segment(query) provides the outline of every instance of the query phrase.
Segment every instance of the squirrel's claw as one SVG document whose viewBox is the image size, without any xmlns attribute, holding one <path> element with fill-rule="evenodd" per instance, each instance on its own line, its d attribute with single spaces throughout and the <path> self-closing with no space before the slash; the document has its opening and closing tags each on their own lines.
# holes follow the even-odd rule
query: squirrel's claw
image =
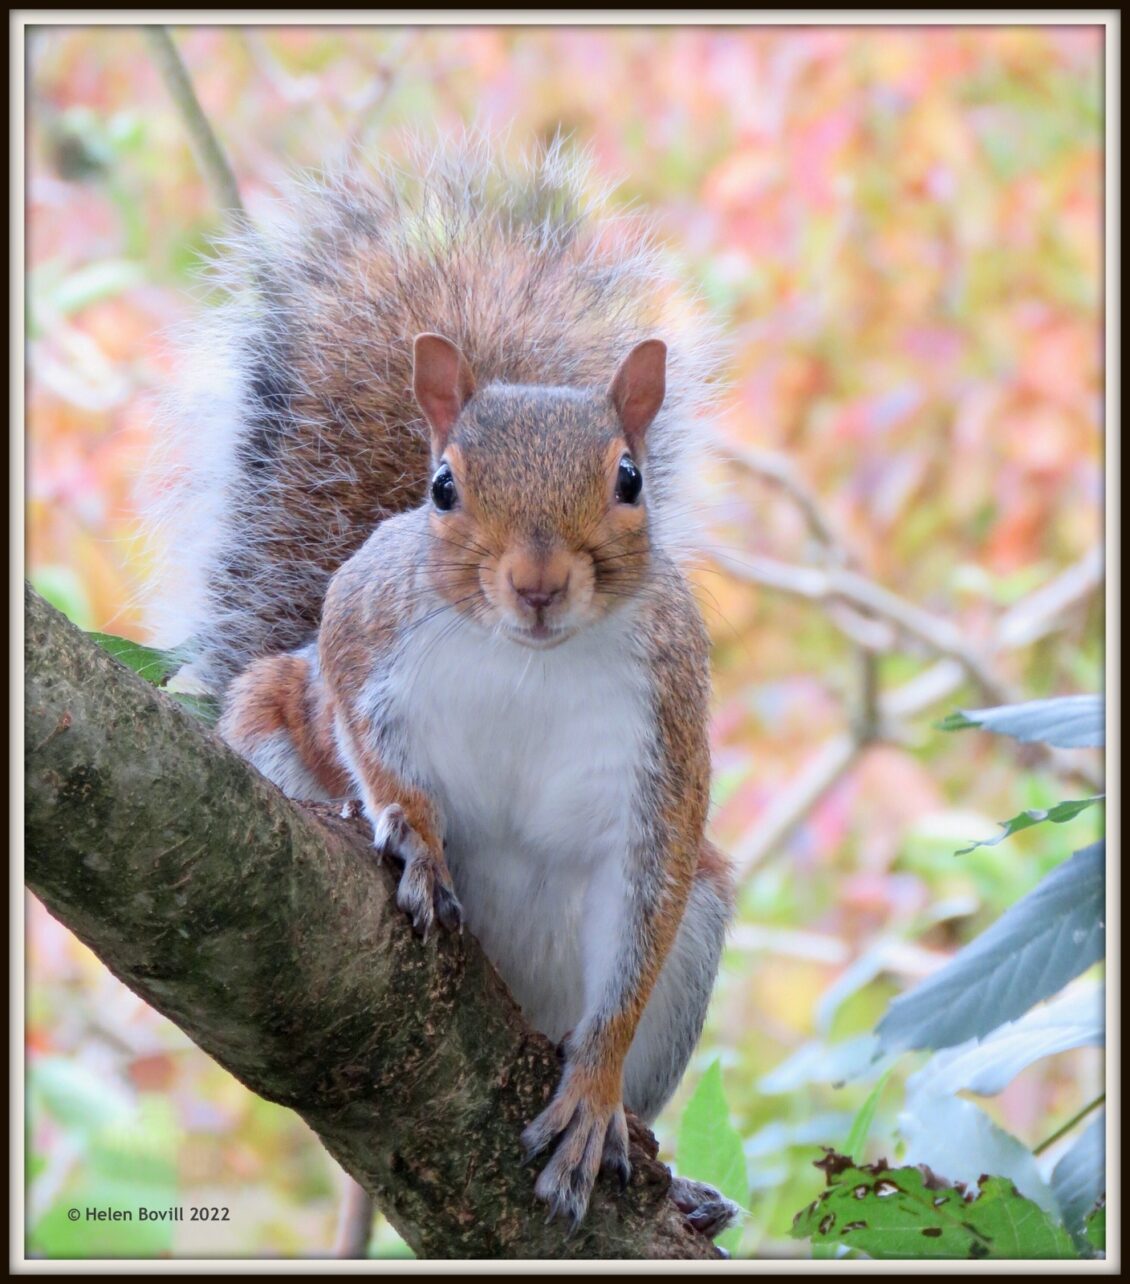
<svg viewBox="0 0 1130 1284">
<path fill-rule="evenodd" d="M 712 1239 L 716 1237 L 737 1221 L 741 1214 L 741 1208 L 712 1187 L 706 1184 L 675 1176 L 670 1183 L 669 1195 L 693 1230 Z"/>
<path fill-rule="evenodd" d="M 535 1195 L 549 1206 L 547 1225 L 560 1217 L 568 1222 L 571 1235 L 585 1215 L 598 1172 L 602 1170 L 618 1177 L 623 1188 L 632 1172 L 627 1157 L 627 1129 L 622 1104 L 610 1109 L 559 1089 L 553 1101 L 527 1128 L 522 1135 L 524 1162 L 528 1162 L 546 1149 L 555 1137 L 560 1137 L 556 1149 L 535 1183 Z"/>
<path fill-rule="evenodd" d="M 451 887 L 441 881 L 437 881 L 434 890 L 434 904 L 436 915 L 444 928 L 450 931 L 458 931 L 461 935 L 463 928 L 463 915 L 462 908 Z"/>
<path fill-rule="evenodd" d="M 631 1176 L 631 1166 L 629 1158 L 629 1142 L 626 1118 L 622 1109 L 614 1114 L 608 1126 L 605 1138 L 601 1164 L 601 1172 L 616 1179 L 621 1192 L 627 1189 Z"/>
<path fill-rule="evenodd" d="M 442 927 L 450 931 L 462 931 L 463 915 L 462 908 L 455 894 L 445 862 L 430 849 L 409 822 L 401 806 L 394 804 L 385 808 L 374 825 L 374 844 L 381 855 L 391 855 L 403 864 L 397 895 L 397 906 L 410 917 L 414 930 L 426 942 L 437 919 Z"/>
</svg>

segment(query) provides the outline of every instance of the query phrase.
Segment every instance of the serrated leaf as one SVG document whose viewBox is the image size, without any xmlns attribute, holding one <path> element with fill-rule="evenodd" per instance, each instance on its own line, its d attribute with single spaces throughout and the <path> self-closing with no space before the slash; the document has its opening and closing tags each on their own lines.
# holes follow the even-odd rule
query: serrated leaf
<svg viewBox="0 0 1130 1284">
<path fill-rule="evenodd" d="M 1099 695 L 1077 695 L 974 710 L 962 710 L 936 723 L 941 730 L 957 730 L 973 727 L 1010 736 L 1023 742 L 1040 742 L 1060 748 L 1094 747 L 1103 745 L 1105 738 L 1105 714 L 1103 697 Z"/>
<path fill-rule="evenodd" d="M 1104 842 L 1077 851 L 950 962 L 914 990 L 895 999 L 877 1027 L 881 1051 L 891 1052 L 909 1048 L 944 1048 L 986 1035 L 1003 1023 L 1016 1020 L 1033 1005 L 1059 991 L 1069 981 L 1103 957 L 1105 946 L 1105 911 Z"/>
<path fill-rule="evenodd" d="M 1023 1070 L 1039 1059 L 1077 1047 L 1103 1044 L 1105 1032 L 1104 990 L 1100 984 L 1083 984 L 1073 987 L 1046 1004 L 1037 1005 L 1017 1021 L 1005 1023 L 984 1037 L 938 1052 L 907 1081 L 908 1098 L 954 1094 L 965 1089 L 981 1095 L 996 1095 Z"/>
<path fill-rule="evenodd" d="M 1105 1253 L 1105 1195 L 1099 1201 L 1096 1207 L 1087 1214 L 1084 1223 L 1084 1234 L 1093 1251 Z"/>
<path fill-rule="evenodd" d="M 971 845 L 957 851 L 956 855 L 965 855 L 980 847 L 995 846 L 1010 836 L 1046 821 L 1054 823 L 1065 823 L 1073 819 L 1091 806 L 1105 801 L 1105 795 L 1100 794 L 1086 799 L 1061 802 L 1048 809 L 1029 809 L 1000 824 L 1003 832 L 991 838 L 975 841 Z"/>
<path fill-rule="evenodd" d="M 175 654 L 144 646 L 131 640 L 97 632 L 91 632 L 86 635 L 111 655 L 154 686 L 162 687 L 180 666 L 180 660 Z"/>
<path fill-rule="evenodd" d="M 682 1176 L 709 1184 L 743 1208 L 748 1205 L 749 1184 L 742 1140 L 731 1122 L 722 1082 L 720 1061 L 716 1059 L 705 1072 L 684 1111 L 679 1127 L 676 1151 L 678 1170 Z M 740 1237 L 740 1227 L 733 1227 L 718 1238 L 719 1245 L 732 1251 Z"/>
<path fill-rule="evenodd" d="M 899 1116 L 898 1129 L 906 1144 L 905 1161 L 915 1164 L 924 1164 L 956 1181 L 973 1185 L 981 1174 L 990 1173 L 1009 1178 L 1023 1195 L 1052 1215 L 1059 1214 L 1055 1198 L 1029 1148 L 1017 1138 L 993 1122 L 985 1112 L 972 1102 L 953 1096 L 919 1097 L 907 1099 L 906 1108 Z"/>
<path fill-rule="evenodd" d="M 1106 1184 L 1105 1161 L 1105 1111 L 1100 1111 L 1055 1165 L 1051 1177 L 1051 1187 L 1065 1225 L 1077 1242 L 1086 1240 L 1086 1219 L 1105 1192 Z"/>
<path fill-rule="evenodd" d="M 986 1177 L 971 1189 L 955 1186 L 918 1167 L 855 1166 L 845 1157 L 829 1152 L 819 1164 L 828 1176 L 828 1188 L 793 1220 L 792 1237 L 811 1239 L 814 1245 L 841 1243 L 877 1259 L 1072 1259 L 1078 1256 L 1067 1233 L 1043 1210 L 1020 1194 L 1009 1180 L 995 1176 Z"/>
</svg>

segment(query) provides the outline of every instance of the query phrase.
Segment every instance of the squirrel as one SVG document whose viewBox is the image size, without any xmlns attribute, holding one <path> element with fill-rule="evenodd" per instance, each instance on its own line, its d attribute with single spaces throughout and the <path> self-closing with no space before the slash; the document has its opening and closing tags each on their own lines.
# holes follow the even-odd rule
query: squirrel
<svg viewBox="0 0 1130 1284">
<path fill-rule="evenodd" d="M 220 735 L 292 798 L 360 802 L 378 855 L 401 865 L 397 902 L 424 940 L 435 930 L 473 931 L 532 1025 L 561 1045 L 565 1063 L 555 1096 L 521 1136 L 527 1161 L 548 1153 L 534 1193 L 573 1226 L 583 1218 L 599 1173 L 630 1179 L 626 1108 L 650 1123 L 675 1090 L 701 1032 L 734 900 L 728 861 L 705 837 L 710 778 L 708 638 L 684 571 L 693 549 L 686 521 L 717 355 L 715 334 L 690 300 L 669 289 L 651 230 L 607 213 L 607 194 L 589 195 L 588 167 L 556 141 L 521 163 L 507 163 L 484 142 L 454 145 L 400 170 L 388 165 L 305 181 L 284 204 L 282 218 L 235 234 L 225 258 L 228 298 L 198 329 L 186 359 L 196 381 L 173 404 L 191 453 L 174 488 L 178 599 L 193 679 L 221 699 Z M 677 1179 L 671 1192 L 694 1226 L 716 1234 L 737 1212 L 711 1188 Z"/>
</svg>

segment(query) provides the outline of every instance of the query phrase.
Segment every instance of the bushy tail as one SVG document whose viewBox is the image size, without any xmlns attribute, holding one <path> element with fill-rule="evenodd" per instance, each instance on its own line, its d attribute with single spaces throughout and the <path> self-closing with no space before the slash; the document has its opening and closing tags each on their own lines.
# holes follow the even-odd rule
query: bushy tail
<svg viewBox="0 0 1130 1284">
<path fill-rule="evenodd" d="M 411 395 L 411 342 L 419 331 L 441 331 L 464 349 L 478 381 L 604 387 L 633 344 L 655 334 L 669 347 L 668 400 L 649 433 L 649 488 L 659 544 L 679 558 L 689 550 L 688 514 L 717 354 L 717 338 L 693 303 L 673 289 L 651 233 L 638 219 L 610 213 L 609 193 L 592 187 L 590 167 L 556 141 L 522 162 L 507 162 L 489 142 L 471 139 L 436 152 L 417 147 L 410 161 L 297 180 L 279 203 L 279 216 L 230 240 L 216 271 L 227 297 L 181 340 L 183 376 L 167 402 L 158 468 L 164 494 L 157 516 L 167 586 L 154 617 L 163 642 L 183 644 L 199 684 L 219 694 L 254 657 L 302 645 L 315 631 L 328 578 L 384 517 L 421 502 L 429 474 L 426 430 Z"/>
</svg>

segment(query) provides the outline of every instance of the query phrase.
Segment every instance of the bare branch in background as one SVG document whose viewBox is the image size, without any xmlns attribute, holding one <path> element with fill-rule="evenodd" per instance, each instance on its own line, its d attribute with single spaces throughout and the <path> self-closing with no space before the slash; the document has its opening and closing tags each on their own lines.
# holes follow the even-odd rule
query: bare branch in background
<svg viewBox="0 0 1130 1284">
<path fill-rule="evenodd" d="M 812 757 L 784 792 L 778 795 L 763 816 L 759 817 L 732 853 L 737 879 L 741 880 L 778 848 L 856 761 L 863 748 L 850 733 L 844 733 L 828 740 Z"/>
<path fill-rule="evenodd" d="M 987 703 L 1006 704 L 1023 698 L 993 669 L 996 653 L 1033 643 L 1058 628 L 1066 615 L 1102 586 L 1102 555 L 1099 547 L 1002 614 L 983 648 L 972 648 L 958 624 L 925 610 L 851 568 L 853 560 L 817 497 L 788 459 L 773 452 L 738 448 L 730 453 L 739 468 L 776 486 L 799 508 L 827 563 L 823 566 L 798 565 L 759 555 L 737 557 L 721 552 L 715 554 L 721 570 L 738 578 L 817 603 L 854 644 L 860 681 L 856 707 L 848 713 L 851 730 L 829 738 L 739 842 L 733 854 L 740 879 L 777 851 L 830 790 L 852 768 L 868 745 L 880 740 L 906 740 L 899 722 L 923 712 L 972 680 Z M 940 658 L 929 669 L 891 692 L 881 692 L 878 679 L 878 654 L 896 652 L 906 637 Z M 1101 774 L 1078 756 L 1040 746 L 1015 746 L 1028 764 L 1045 763 L 1056 775 L 1095 790 L 1101 787 Z"/>
<path fill-rule="evenodd" d="M 197 162 L 219 205 L 229 215 L 243 217 L 245 213 L 237 182 L 223 149 L 197 97 L 186 67 L 166 26 L 154 25 L 143 28 L 152 50 L 153 56 L 169 93 L 178 109 L 188 132 Z"/>
<path fill-rule="evenodd" d="M 827 560 L 837 565 L 848 565 L 852 560 L 833 524 L 816 495 L 800 477 L 792 461 L 786 456 L 773 451 L 727 443 L 727 454 L 738 467 L 777 487 L 793 501 L 804 517 L 811 533 L 824 550 Z"/>
</svg>

